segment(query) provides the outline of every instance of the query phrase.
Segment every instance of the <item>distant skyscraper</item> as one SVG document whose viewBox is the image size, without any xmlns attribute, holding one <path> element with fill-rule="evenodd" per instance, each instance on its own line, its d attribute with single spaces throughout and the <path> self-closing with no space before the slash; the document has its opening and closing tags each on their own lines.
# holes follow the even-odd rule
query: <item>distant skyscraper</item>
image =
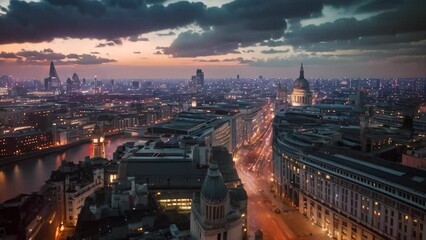
<svg viewBox="0 0 426 240">
<path fill-rule="evenodd" d="M 204 74 L 202 70 L 201 69 L 197 69 L 196 73 L 197 81 L 198 79 L 197 83 L 198 85 L 203 86 L 204 86 Z"/>
<path fill-rule="evenodd" d="M 102 82 L 97 80 L 97 76 L 96 75 L 93 83 L 93 86 L 94 84 L 93 91 L 94 93 L 98 94 L 102 93 Z"/>
<path fill-rule="evenodd" d="M 278 82 L 276 97 L 275 106 L 276 111 L 278 111 L 280 110 L 287 105 L 287 87 L 285 84 L 284 86 L 280 83 L 282 82 Z"/>
<path fill-rule="evenodd" d="M 196 74 L 195 76 L 192 76 L 190 84 L 190 88 L 192 93 L 196 93 L 198 90 L 204 86 L 204 74 L 202 70 L 201 69 L 197 69 Z"/>
<path fill-rule="evenodd" d="M 132 85 L 135 89 L 137 89 L 141 86 L 140 85 L 139 81 L 134 81 L 133 80 Z"/>
<path fill-rule="evenodd" d="M 276 100 L 284 102 L 287 102 L 287 86 L 285 85 L 283 86 L 279 81 L 277 88 Z"/>
<path fill-rule="evenodd" d="M 60 89 L 61 87 L 61 82 L 55 68 L 53 61 L 52 61 L 50 65 L 49 76 L 48 78 L 45 78 L 45 89 L 48 90 Z"/>
<path fill-rule="evenodd" d="M 310 86 L 308 81 L 305 79 L 304 75 L 303 62 L 301 65 L 299 78 L 296 79 L 293 84 L 293 90 L 291 98 L 292 100 L 292 105 L 295 106 L 308 106 L 312 105 L 312 94 L 310 90 Z"/>
<path fill-rule="evenodd" d="M 72 91 L 73 89 L 73 85 L 72 80 L 68 77 L 66 81 L 66 87 L 67 91 Z"/>
<path fill-rule="evenodd" d="M 72 80 L 74 85 L 76 89 L 80 89 L 81 85 L 81 82 L 78 75 L 75 73 L 74 73 L 72 77 Z"/>
<path fill-rule="evenodd" d="M 93 155 L 94 159 L 96 157 L 100 157 L 105 158 L 105 153 L 104 138 L 104 134 L 103 134 L 101 129 L 97 123 L 94 128 L 94 131 L 92 137 Z"/>
</svg>

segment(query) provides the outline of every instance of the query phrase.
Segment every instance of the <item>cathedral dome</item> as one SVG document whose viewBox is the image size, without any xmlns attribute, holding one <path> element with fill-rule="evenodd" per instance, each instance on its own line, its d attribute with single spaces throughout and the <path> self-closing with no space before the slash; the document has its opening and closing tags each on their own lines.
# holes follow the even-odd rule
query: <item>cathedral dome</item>
<svg viewBox="0 0 426 240">
<path fill-rule="evenodd" d="M 309 83 L 306 79 L 302 78 L 299 78 L 295 80 L 293 84 L 293 88 L 298 89 L 304 89 L 309 90 Z"/>
<path fill-rule="evenodd" d="M 208 202 L 213 203 L 220 203 L 224 201 L 226 199 L 227 195 L 227 191 L 224 180 L 218 168 L 218 167 L 217 163 L 212 162 L 208 170 L 207 175 L 202 186 L 201 190 L 201 194 L 204 199 Z"/>
<path fill-rule="evenodd" d="M 300 74 L 299 78 L 296 79 L 293 84 L 293 88 L 296 89 L 300 89 L 309 90 L 309 88 L 310 86 L 308 81 L 304 78 L 304 73 L 303 64 L 302 62 L 300 70 Z"/>
</svg>

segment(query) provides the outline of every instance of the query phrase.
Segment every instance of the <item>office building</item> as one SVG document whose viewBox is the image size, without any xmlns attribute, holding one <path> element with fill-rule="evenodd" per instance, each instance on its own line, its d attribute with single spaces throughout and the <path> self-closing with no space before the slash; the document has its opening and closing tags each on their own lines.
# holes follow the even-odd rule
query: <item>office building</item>
<svg viewBox="0 0 426 240">
<path fill-rule="evenodd" d="M 45 85 L 45 90 L 52 90 L 59 89 L 63 86 L 61 86 L 61 82 L 55 68 L 53 61 L 50 64 L 49 77 L 48 77 L 44 79 Z"/>
<path fill-rule="evenodd" d="M 191 77 L 190 86 L 191 93 L 197 93 L 204 85 L 204 73 L 201 69 L 197 69 L 196 71 L 196 75 L 195 75 Z"/>
<path fill-rule="evenodd" d="M 405 166 L 381 158 L 361 150 L 362 130 L 353 131 L 358 126 L 344 126 L 331 124 L 317 115 L 302 113 L 281 112 L 274 118 L 273 141 L 273 157 L 274 179 L 278 196 L 289 199 L 299 210 L 299 212 L 311 220 L 313 224 L 320 226 L 331 237 L 337 239 L 424 239 L 426 235 L 425 223 L 426 199 L 426 171 Z M 375 142 L 375 146 L 389 142 Z M 384 134 L 384 132 L 375 132 L 374 135 Z M 358 132 L 358 137 L 354 137 L 353 132 Z"/>
</svg>

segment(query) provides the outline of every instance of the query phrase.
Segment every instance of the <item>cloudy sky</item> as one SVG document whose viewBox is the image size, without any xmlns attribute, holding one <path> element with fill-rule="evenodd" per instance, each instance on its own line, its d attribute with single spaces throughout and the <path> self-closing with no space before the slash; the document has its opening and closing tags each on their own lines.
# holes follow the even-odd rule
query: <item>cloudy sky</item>
<svg viewBox="0 0 426 240">
<path fill-rule="evenodd" d="M 239 76 L 248 77 L 262 76 L 267 77 L 294 78 L 298 73 L 298 66 L 303 60 L 307 77 L 411 77 L 426 76 L 426 23 L 424 16 L 426 9 L 426 1 L 422 0 L 203 0 L 196 1 L 160 0 L 42 0 L 36 1 L 0 0 L 0 74 L 9 74 L 22 79 L 42 78 L 47 75 L 49 62 L 54 61 L 60 76 L 66 77 L 75 72 L 89 78 L 96 75 L 100 78 L 187 78 L 194 73 L 196 68 L 203 68 L 207 78 L 222 78 Z"/>
</svg>

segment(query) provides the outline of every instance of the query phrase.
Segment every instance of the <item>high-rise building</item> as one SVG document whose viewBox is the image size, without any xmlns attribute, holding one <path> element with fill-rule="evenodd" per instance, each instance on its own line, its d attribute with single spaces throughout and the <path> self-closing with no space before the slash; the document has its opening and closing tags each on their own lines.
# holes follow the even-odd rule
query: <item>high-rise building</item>
<svg viewBox="0 0 426 240">
<path fill-rule="evenodd" d="M 98 157 L 105 158 L 105 151 L 104 140 L 104 136 L 101 129 L 97 123 L 94 128 L 94 131 L 92 137 L 93 155 L 94 158 Z"/>
<path fill-rule="evenodd" d="M 138 89 L 139 89 L 140 85 L 139 81 L 132 81 L 132 84 L 133 88 Z"/>
<path fill-rule="evenodd" d="M 75 72 L 72 76 L 72 78 L 73 88 L 77 90 L 81 88 L 81 82 L 78 75 Z"/>
<path fill-rule="evenodd" d="M 198 85 L 203 86 L 204 86 L 204 74 L 202 70 L 201 69 L 197 69 L 196 73 L 197 81 L 198 79 L 197 83 Z"/>
<path fill-rule="evenodd" d="M 278 82 L 276 97 L 275 105 L 275 109 L 278 111 L 287 104 L 287 87 L 285 84 L 284 86 L 280 83 L 282 82 Z"/>
<path fill-rule="evenodd" d="M 310 86 L 308 81 L 305 79 L 304 75 L 303 62 L 301 65 L 299 78 L 296 79 L 293 84 L 293 90 L 291 98 L 292 100 L 292 105 L 295 106 L 308 106 L 312 105 L 312 94 L 310 90 Z"/>
<path fill-rule="evenodd" d="M 61 87 L 61 82 L 55 68 L 53 61 L 50 64 L 49 77 L 44 79 L 45 85 L 45 90 L 49 90 L 60 89 Z"/>
<path fill-rule="evenodd" d="M 204 86 L 204 74 L 202 70 L 201 69 L 197 69 L 196 74 L 195 76 L 192 76 L 190 84 L 190 88 L 192 93 L 196 93 L 198 90 Z"/>
</svg>

